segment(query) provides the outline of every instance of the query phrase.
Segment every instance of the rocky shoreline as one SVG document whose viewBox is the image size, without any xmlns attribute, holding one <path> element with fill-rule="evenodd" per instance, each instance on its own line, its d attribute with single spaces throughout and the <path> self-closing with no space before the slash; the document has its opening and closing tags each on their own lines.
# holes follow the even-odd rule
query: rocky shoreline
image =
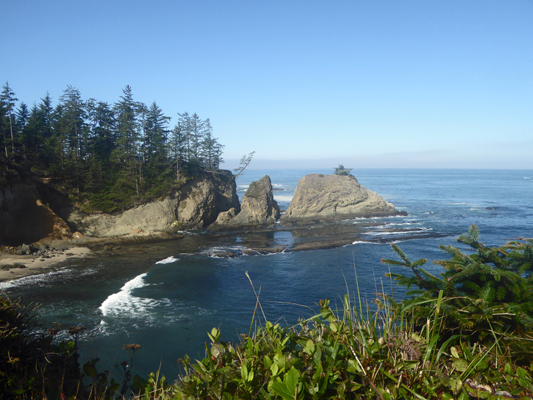
<svg viewBox="0 0 533 400">
<path fill-rule="evenodd" d="M 86 214 L 67 204 L 67 200 L 42 183 L 30 181 L 5 183 L 0 193 L 0 220 L 5 228 L 0 233 L 0 280 L 9 280 L 59 267 L 76 258 L 117 256 L 147 252 L 135 245 L 142 243 L 145 248 L 149 242 L 180 240 L 181 252 L 195 253 L 203 248 L 222 243 L 237 250 L 222 251 L 212 255 L 216 257 L 227 257 L 332 248 L 348 245 L 360 241 L 381 243 L 394 240 L 394 233 L 385 239 L 365 237 L 365 233 L 378 223 L 343 223 L 354 218 L 407 216 L 378 195 L 359 184 L 356 178 L 350 175 L 346 176 L 314 174 L 304 176 L 297 185 L 294 198 L 283 216 L 273 195 L 271 181 L 268 175 L 251 184 L 240 202 L 237 196 L 235 179 L 228 170 L 212 174 L 204 173 L 185 183 L 167 197 L 141 205 L 116 215 L 98 214 Z M 436 236 L 431 233 L 407 228 L 396 232 L 404 239 Z M 13 247 L 5 246 L 9 241 L 23 243 L 34 237 L 29 244 Z"/>
<path fill-rule="evenodd" d="M 127 257 L 132 256 L 145 257 L 162 242 L 177 241 L 176 253 L 197 253 L 217 246 L 223 249 L 212 253 L 211 257 L 228 258 L 271 254 L 276 253 L 328 249 L 350 245 L 356 242 L 377 243 L 391 243 L 400 238 L 404 240 L 439 237 L 443 235 L 415 228 L 403 228 L 391 227 L 389 231 L 383 229 L 384 237 L 368 238 L 367 233 L 382 223 L 376 222 L 359 223 L 356 227 L 350 223 L 333 222 L 312 225 L 284 227 L 280 226 L 228 231 L 213 231 L 203 230 L 169 233 L 140 233 L 117 237 L 97 238 L 84 237 L 79 239 L 61 240 L 50 240 L 40 247 L 33 246 L 37 251 L 33 254 L 15 254 L 30 246 L 26 245 L 0 252 L 0 282 L 12 280 L 30 275 L 39 274 L 77 262 L 84 262 L 89 258 Z"/>
</svg>

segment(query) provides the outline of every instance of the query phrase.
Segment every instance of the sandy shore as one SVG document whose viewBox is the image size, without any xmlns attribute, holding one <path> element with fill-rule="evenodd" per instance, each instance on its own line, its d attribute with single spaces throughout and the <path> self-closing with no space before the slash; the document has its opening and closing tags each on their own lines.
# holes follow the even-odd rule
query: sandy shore
<svg viewBox="0 0 533 400">
<path fill-rule="evenodd" d="M 30 275 L 41 274 L 53 268 L 70 259 L 85 258 L 91 256 L 91 250 L 86 247 L 75 247 L 69 248 L 67 247 L 46 258 L 30 255 L 15 255 L 0 253 L 0 282 L 16 279 Z"/>
</svg>

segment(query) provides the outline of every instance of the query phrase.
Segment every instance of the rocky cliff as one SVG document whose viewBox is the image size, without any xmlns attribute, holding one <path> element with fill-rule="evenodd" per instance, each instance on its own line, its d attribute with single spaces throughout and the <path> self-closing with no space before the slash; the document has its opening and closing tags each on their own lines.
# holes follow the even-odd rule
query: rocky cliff
<svg viewBox="0 0 533 400">
<path fill-rule="evenodd" d="M 44 239 L 69 239 L 76 230 L 87 236 L 105 237 L 126 235 L 135 232 L 153 232 L 206 227 L 215 221 L 220 213 L 231 209 L 240 210 L 240 206 L 234 178 L 230 171 L 221 171 L 216 173 L 208 172 L 199 172 L 165 198 L 146 203 L 117 214 L 87 214 L 73 206 L 67 197 L 48 185 L 30 177 L 7 179 L 0 179 L 0 245 L 19 245 L 23 243 L 31 243 Z"/>
<path fill-rule="evenodd" d="M 19 245 L 23 243 L 31 243 L 43 239 L 65 239 L 71 237 L 71 230 L 64 220 L 58 214 L 68 214 L 68 199 L 59 192 L 40 182 L 29 178 L 21 178 L 17 177 L 13 179 L 0 178 L 0 245 Z"/>
<path fill-rule="evenodd" d="M 215 230 L 272 226 L 280 216 L 280 210 L 278 205 L 273 196 L 270 176 L 266 175 L 258 181 L 251 184 L 243 197 L 241 204 L 241 210 L 239 213 L 235 208 L 220 214 L 215 222 L 208 229 Z"/>
<path fill-rule="evenodd" d="M 281 218 L 281 224 L 299 224 L 334 221 L 359 217 L 382 216 L 392 216 L 402 214 L 391 204 L 374 192 L 367 189 L 358 183 L 357 179 L 351 175 L 342 176 L 334 175 L 311 174 L 303 177 L 299 182 L 293 198 L 287 211 Z"/>
<path fill-rule="evenodd" d="M 230 171 L 222 171 L 217 173 L 198 173 L 196 177 L 187 182 L 164 199 L 154 201 L 135 207 L 117 215 L 94 214 L 88 215 L 78 211 L 72 212 L 68 218 L 68 222 L 85 235 L 104 237 L 124 235 L 137 231 L 150 232 L 200 228 L 206 227 L 215 221 L 219 214 L 232 208 L 240 210 L 235 181 Z"/>
</svg>

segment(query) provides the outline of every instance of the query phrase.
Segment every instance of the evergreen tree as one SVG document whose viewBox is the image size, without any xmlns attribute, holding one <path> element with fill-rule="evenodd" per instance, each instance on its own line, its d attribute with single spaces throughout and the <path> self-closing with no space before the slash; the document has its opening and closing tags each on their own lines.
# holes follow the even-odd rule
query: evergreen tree
<svg viewBox="0 0 533 400">
<path fill-rule="evenodd" d="M 133 180 L 135 186 L 135 192 L 139 195 L 140 172 L 139 168 L 140 164 L 138 157 L 138 148 L 140 140 L 140 136 L 138 114 L 138 105 L 133 99 L 131 87 L 128 84 L 123 90 L 123 96 L 120 97 L 121 100 L 115 104 L 115 111 L 117 138 L 115 153 L 115 160 L 120 171 L 120 185 L 126 191 Z"/>
<path fill-rule="evenodd" d="M 180 121 L 177 122 L 171 133 L 170 141 L 169 145 L 170 149 L 170 157 L 174 159 L 174 162 L 176 166 L 176 179 L 179 179 L 180 167 L 183 161 L 185 161 L 186 155 L 186 143 L 185 130 Z"/>
<path fill-rule="evenodd" d="M 189 162 L 193 159 L 192 140 L 191 141 L 192 133 L 192 128 L 191 117 L 187 112 L 181 113 L 183 114 L 178 113 L 179 117 L 178 123 L 181 128 L 180 133 L 183 135 L 184 153 L 183 161 Z"/>
<path fill-rule="evenodd" d="M 52 99 L 47 91 L 45 98 L 41 98 L 41 102 L 38 106 L 38 129 L 35 133 L 34 143 L 36 143 L 36 147 L 34 156 L 39 160 L 40 167 L 47 169 L 54 166 L 56 160 L 55 155 L 59 154 L 59 144 L 57 132 L 54 131 L 55 117 L 55 111 L 52 103 Z"/>
<path fill-rule="evenodd" d="M 24 160 L 27 160 L 28 156 L 27 143 L 28 145 L 28 133 L 27 126 L 30 114 L 27 105 L 23 102 L 21 102 L 15 114 L 16 116 L 16 122 L 17 130 L 19 133 L 23 156 Z"/>
<path fill-rule="evenodd" d="M 134 195 L 141 199 L 158 196 L 169 189 L 171 170 L 176 166 L 176 178 L 179 179 L 180 169 L 186 163 L 213 170 L 218 169 L 222 160 L 223 147 L 214 136 L 209 119 L 203 120 L 196 114 L 182 113 L 172 132 L 168 126 L 170 118 L 166 116 L 155 101 L 149 106 L 134 101 L 130 85 L 125 87 L 119 101 L 113 105 L 93 99 L 83 100 L 79 90 L 69 85 L 62 94 L 58 104 L 54 107 L 49 93 L 30 108 L 23 102 L 14 110 L 16 99 L 7 82 L 0 97 L 0 159 L 6 167 L 12 163 L 28 168 L 34 167 L 52 174 L 75 189 L 69 193 L 82 197 L 86 196 L 90 203 L 109 211 L 132 204 Z"/>
<path fill-rule="evenodd" d="M 205 131 L 205 124 L 195 112 L 190 119 L 190 130 L 191 152 L 191 156 L 189 161 L 202 165 L 202 161 L 200 157 L 201 145 L 204 137 Z"/>
<path fill-rule="evenodd" d="M 7 114 L 7 107 L 3 101 L 4 100 L 0 99 L 0 138 L 2 146 L 4 148 L 5 160 L 6 164 L 8 159 L 7 140 L 8 121 Z"/>
<path fill-rule="evenodd" d="M 114 113 L 108 103 L 104 102 L 99 102 L 93 99 L 89 99 L 86 104 L 87 106 L 87 123 L 89 128 L 88 151 L 88 155 L 87 159 L 88 165 L 87 183 L 88 189 L 93 192 L 97 192 L 103 189 L 113 179 L 112 158 L 116 143 Z"/>
<path fill-rule="evenodd" d="M 167 143 L 169 130 L 168 129 L 168 122 L 171 118 L 164 115 L 161 109 L 157 106 L 156 102 L 153 102 L 148 111 L 146 122 L 146 137 L 145 141 L 147 150 L 146 155 L 146 161 L 151 175 L 161 171 L 165 166 L 167 159 Z"/>
<path fill-rule="evenodd" d="M 0 98 L 4 104 L 9 122 L 10 135 L 11 139 L 11 150 L 12 160 L 16 159 L 15 158 L 15 142 L 13 130 L 14 118 L 13 111 L 15 106 L 15 102 L 19 100 L 15 98 L 15 94 L 9 86 L 7 81 L 3 87 L 3 89 Z M 7 149 L 7 141 L 4 139 L 5 142 L 6 158 L 8 158 Z"/>
<path fill-rule="evenodd" d="M 205 168 L 217 170 L 222 162 L 222 150 L 224 146 L 218 143 L 217 139 L 213 137 L 212 133 L 212 129 L 209 118 L 204 121 L 204 128 L 203 139 L 200 146 L 201 152 L 200 151 L 202 164 Z"/>
</svg>

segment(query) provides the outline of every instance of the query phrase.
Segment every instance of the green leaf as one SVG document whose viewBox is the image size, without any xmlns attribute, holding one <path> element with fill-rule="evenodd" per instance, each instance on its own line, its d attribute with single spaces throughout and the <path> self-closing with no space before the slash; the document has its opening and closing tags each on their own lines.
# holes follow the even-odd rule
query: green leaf
<svg viewBox="0 0 533 400">
<path fill-rule="evenodd" d="M 87 363 L 83 365 L 83 370 L 86 376 L 87 375 L 89 377 L 94 378 L 98 373 L 95 367 L 92 365 L 88 363 Z"/>
<path fill-rule="evenodd" d="M 300 377 L 300 373 L 293 366 L 286 375 L 285 374 L 283 382 L 273 382 L 271 387 L 274 392 L 285 400 L 293 400 L 297 397 L 298 383 Z"/>
<path fill-rule="evenodd" d="M 271 373 L 272 371 L 272 376 L 274 377 L 278 374 L 279 370 L 279 367 L 277 363 L 273 363 L 270 367 Z"/>
<path fill-rule="evenodd" d="M 243 379 L 243 380 L 247 381 L 248 379 L 248 369 L 245 363 L 241 367 L 241 375 Z"/>
<path fill-rule="evenodd" d="M 315 350 L 315 346 L 313 341 L 310 339 L 309 339 L 306 344 L 304 348 L 304 352 L 305 352 L 310 355 L 312 355 L 313 354 Z"/>
<path fill-rule="evenodd" d="M 453 357 L 457 359 L 459 359 L 459 357 L 460 359 L 459 354 L 456 348 L 456 347 L 452 346 L 450 349 L 450 351 Z"/>
<path fill-rule="evenodd" d="M 456 359 L 456 360 L 452 362 L 452 366 L 457 370 L 461 372 L 463 372 L 467 370 L 469 366 L 469 362 L 463 359 Z"/>
<path fill-rule="evenodd" d="M 460 390 L 462 387 L 462 382 L 460 378 L 456 377 L 452 377 L 449 382 L 451 390 L 452 390 L 454 394 L 457 394 Z"/>
</svg>

